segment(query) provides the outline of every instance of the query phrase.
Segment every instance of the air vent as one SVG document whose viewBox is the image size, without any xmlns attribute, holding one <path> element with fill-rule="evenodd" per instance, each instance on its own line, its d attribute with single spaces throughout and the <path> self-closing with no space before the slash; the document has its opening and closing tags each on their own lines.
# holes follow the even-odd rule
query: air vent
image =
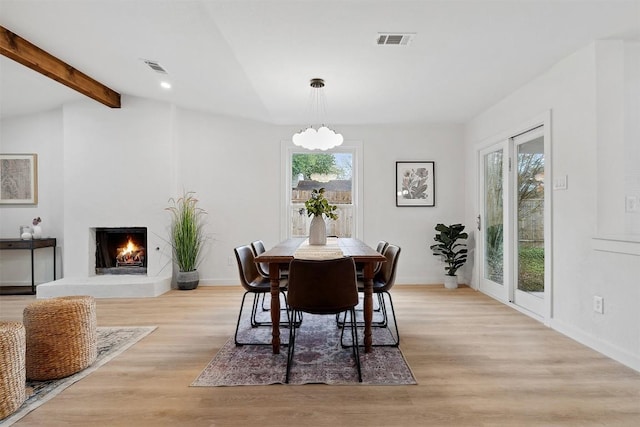
<svg viewBox="0 0 640 427">
<path fill-rule="evenodd" d="M 163 74 L 168 74 L 168 73 L 158 62 L 149 60 L 143 60 L 151 69 L 158 73 Z"/>
<path fill-rule="evenodd" d="M 378 33 L 378 37 L 376 43 L 378 45 L 387 45 L 400 46 L 409 45 L 412 41 L 416 33 Z"/>
</svg>

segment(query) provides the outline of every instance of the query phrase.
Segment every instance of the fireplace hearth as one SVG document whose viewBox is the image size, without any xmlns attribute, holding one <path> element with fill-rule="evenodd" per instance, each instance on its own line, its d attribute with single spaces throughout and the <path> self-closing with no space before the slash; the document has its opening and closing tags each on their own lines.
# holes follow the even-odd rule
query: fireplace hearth
<svg viewBox="0 0 640 427">
<path fill-rule="evenodd" d="M 96 266 L 95 271 L 96 275 L 111 275 L 128 274 L 147 275 L 147 227 L 112 227 L 110 228 L 95 228 L 96 246 Z"/>
</svg>

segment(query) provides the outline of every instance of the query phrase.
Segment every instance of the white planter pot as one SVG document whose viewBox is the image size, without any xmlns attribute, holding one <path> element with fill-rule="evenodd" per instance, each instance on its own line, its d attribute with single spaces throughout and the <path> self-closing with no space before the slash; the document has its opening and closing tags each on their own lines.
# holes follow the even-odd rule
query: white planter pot
<svg viewBox="0 0 640 427">
<path fill-rule="evenodd" d="M 458 286 L 458 277 L 456 276 L 445 275 L 444 278 L 444 285 L 446 289 L 456 289 Z"/>
</svg>

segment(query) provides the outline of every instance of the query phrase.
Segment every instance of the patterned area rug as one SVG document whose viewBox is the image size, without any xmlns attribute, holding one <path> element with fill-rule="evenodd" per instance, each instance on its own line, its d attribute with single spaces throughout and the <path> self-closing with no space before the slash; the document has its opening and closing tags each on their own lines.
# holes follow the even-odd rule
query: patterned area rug
<svg viewBox="0 0 640 427">
<path fill-rule="evenodd" d="M 98 355 L 96 361 L 89 367 L 71 376 L 56 380 L 46 381 L 27 381 L 26 386 L 27 399 L 19 409 L 8 417 L 0 421 L 0 427 L 10 426 L 38 407 L 57 395 L 65 389 L 88 375 L 129 348 L 156 329 L 156 325 L 147 327 L 97 327 L 98 339 Z"/>
<path fill-rule="evenodd" d="M 290 384 L 300 384 L 321 383 L 334 385 L 341 384 L 358 384 L 357 373 L 351 348 L 342 348 L 340 344 L 340 330 L 336 326 L 335 317 L 304 314 L 304 318 L 298 333 L 293 363 L 291 369 Z M 196 386 L 227 386 L 285 384 L 287 347 L 283 347 L 278 355 L 272 354 L 271 345 L 252 345 L 236 346 L 232 336 L 203 371 L 191 385 Z M 370 385 L 395 385 L 418 384 L 401 351 L 396 347 L 375 347 L 371 353 L 365 354 L 361 346 L 361 361 L 363 384 Z M 271 327 L 251 328 L 247 318 L 243 317 L 238 341 L 245 342 L 259 342 L 270 343 Z M 374 343 L 390 342 L 391 337 L 387 328 L 373 328 Z M 281 342 L 288 342 L 289 332 L 288 328 L 281 328 Z M 345 344 L 350 343 L 350 334 L 348 328 L 345 334 Z M 359 342 L 363 341 L 363 328 L 359 328 Z M 249 312 L 251 302 L 247 304 Z M 282 318 L 286 322 L 284 312 Z"/>
</svg>

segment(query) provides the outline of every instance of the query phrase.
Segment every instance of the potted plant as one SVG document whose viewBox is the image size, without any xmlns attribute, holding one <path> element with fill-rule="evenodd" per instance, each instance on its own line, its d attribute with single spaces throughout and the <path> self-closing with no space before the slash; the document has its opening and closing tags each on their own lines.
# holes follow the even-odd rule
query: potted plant
<svg viewBox="0 0 640 427">
<path fill-rule="evenodd" d="M 434 239 L 437 243 L 430 246 L 434 256 L 439 256 L 445 263 L 445 287 L 450 289 L 457 288 L 458 285 L 456 273 L 458 269 L 464 265 L 467 259 L 467 253 L 466 244 L 458 241 L 468 239 L 468 234 L 463 231 L 465 226 L 461 224 L 455 224 L 447 226 L 443 224 L 437 224 L 435 228 L 437 232 Z"/>
<path fill-rule="evenodd" d="M 334 220 L 339 219 L 335 212 L 337 208 L 335 205 L 330 205 L 328 201 L 324 196 L 325 191 L 324 187 L 319 189 L 313 189 L 310 198 L 305 203 L 306 212 L 309 217 L 313 216 L 310 226 L 309 237 L 309 245 L 326 245 L 326 224 L 324 221 L 323 215 Z"/>
<path fill-rule="evenodd" d="M 197 206 L 198 202 L 194 192 L 184 192 L 181 198 L 169 198 L 170 206 L 165 209 L 171 213 L 171 220 L 170 239 L 174 258 L 179 270 L 176 276 L 177 285 L 179 289 L 188 290 L 198 287 L 199 279 L 197 268 L 205 239 L 203 218 L 207 212 Z"/>
</svg>

